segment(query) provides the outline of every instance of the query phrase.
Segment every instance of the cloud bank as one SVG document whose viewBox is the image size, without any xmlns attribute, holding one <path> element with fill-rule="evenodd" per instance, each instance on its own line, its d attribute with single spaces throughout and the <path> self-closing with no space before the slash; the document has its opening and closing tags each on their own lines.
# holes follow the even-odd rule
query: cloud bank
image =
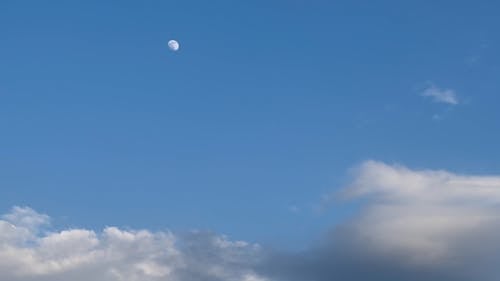
<svg viewBox="0 0 500 281">
<path fill-rule="evenodd" d="M 264 280 L 249 268 L 255 263 L 260 251 L 259 246 L 241 241 L 230 241 L 226 237 L 210 233 L 194 232 L 180 237 L 169 232 L 152 232 L 145 230 L 134 231 L 124 230 L 114 227 L 107 227 L 100 233 L 85 229 L 70 229 L 58 232 L 44 232 L 43 228 L 49 223 L 49 217 L 38 213 L 29 208 L 14 207 L 9 214 L 4 215 L 0 223 L 0 280 L 10 281 L 23 280 L 72 280 L 76 281 L 83 280 L 103 281 L 118 280 L 128 281 L 167 280 L 226 280 L 259 281 Z"/>
<path fill-rule="evenodd" d="M 301 281 L 364 280 L 405 281 L 434 281 L 497 280 L 500 273 L 496 266 L 500 260 L 500 177 L 460 175 L 444 171 L 414 170 L 401 166 L 368 160 L 354 169 L 351 183 L 333 196 L 342 200 L 362 202 L 359 213 L 341 225 L 335 227 L 307 250 L 299 252 L 277 251 L 263 248 L 258 245 L 242 241 L 233 241 L 224 236 L 205 232 L 182 234 L 141 230 L 125 230 L 110 226 L 99 232 L 86 229 L 69 229 L 56 232 L 50 231 L 49 217 L 28 208 L 15 207 L 0 220 L 0 281 L 59 280 L 133 281 L 138 280 L 182 280 Z"/>
</svg>

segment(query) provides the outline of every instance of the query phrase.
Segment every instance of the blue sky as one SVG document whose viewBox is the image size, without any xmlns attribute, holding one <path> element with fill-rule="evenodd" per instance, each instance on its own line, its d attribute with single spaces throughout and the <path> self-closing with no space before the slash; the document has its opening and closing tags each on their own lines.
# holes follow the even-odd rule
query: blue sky
<svg viewBox="0 0 500 281">
<path fill-rule="evenodd" d="M 349 182 L 351 168 L 369 159 L 391 163 L 400 163 L 416 169 L 443 169 L 463 174 L 494 174 L 500 171 L 500 112 L 497 108 L 500 101 L 499 4 L 492 1 L 363 1 L 291 1 L 50 1 L 1 1 L 0 11 L 0 210 L 6 212 L 13 206 L 27 206 L 51 215 L 56 226 L 99 228 L 109 225 L 134 228 L 187 230 L 192 229 L 210 230 L 245 240 L 298 248 L 353 214 L 353 204 L 335 204 L 318 213 L 323 198 Z M 178 52 L 169 52 L 166 42 L 176 38 L 182 46 Z M 446 91 L 457 100 L 454 104 L 438 98 Z M 423 95 L 430 89 L 435 95 Z"/>
</svg>

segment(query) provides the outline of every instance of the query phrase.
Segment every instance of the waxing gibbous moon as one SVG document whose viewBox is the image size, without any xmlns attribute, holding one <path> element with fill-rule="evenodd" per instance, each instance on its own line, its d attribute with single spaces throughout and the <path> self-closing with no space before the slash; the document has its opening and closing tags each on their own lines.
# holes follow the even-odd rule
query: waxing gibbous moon
<svg viewBox="0 0 500 281">
<path fill-rule="evenodd" d="M 179 41 L 173 40 L 171 40 L 168 42 L 168 46 L 171 51 L 175 51 L 174 52 L 179 50 L 180 46 L 178 42 Z"/>
</svg>

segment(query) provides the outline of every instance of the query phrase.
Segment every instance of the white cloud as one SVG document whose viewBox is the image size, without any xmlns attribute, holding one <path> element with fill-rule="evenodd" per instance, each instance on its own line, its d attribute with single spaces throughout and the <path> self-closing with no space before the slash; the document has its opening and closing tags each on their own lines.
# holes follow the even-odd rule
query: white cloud
<svg viewBox="0 0 500 281">
<path fill-rule="evenodd" d="M 379 162 L 367 161 L 356 170 L 354 179 L 351 185 L 343 191 L 343 195 L 352 198 L 367 198 L 368 201 L 359 217 L 351 222 L 357 233 L 377 249 L 386 252 L 394 251 L 405 252 L 413 262 L 434 262 L 438 260 L 447 260 L 456 255 L 456 247 L 464 237 L 471 236 L 500 223 L 500 177 L 486 176 L 469 176 L 454 174 L 446 171 L 412 170 L 405 167 L 396 165 L 392 166 Z"/>
<path fill-rule="evenodd" d="M 146 230 L 126 230 L 115 227 L 108 227 L 101 231 L 86 229 L 68 229 L 56 232 L 46 231 L 50 218 L 31 209 L 16 207 L 0 219 L 0 280 L 17 281 L 89 281 L 223 281 L 227 280 L 244 281 L 301 281 L 305 280 L 324 281 L 334 280 L 435 281 L 497 280 L 500 272 L 497 268 L 500 255 L 500 177 L 463 175 L 437 170 L 413 170 L 402 166 L 367 160 L 354 170 L 352 182 L 335 197 L 359 199 L 363 202 L 360 211 L 312 247 L 298 253 L 280 252 L 263 249 L 258 245 L 243 241 L 230 240 L 226 236 L 203 232 L 192 232 L 182 235 L 169 232 L 153 232 Z"/>
<path fill-rule="evenodd" d="M 455 105 L 459 104 L 459 101 L 457 96 L 454 90 L 448 89 L 443 89 L 439 88 L 434 85 L 432 85 L 428 87 L 420 94 L 424 97 L 427 97 L 432 98 L 433 102 L 443 103 L 451 105 Z"/>
<path fill-rule="evenodd" d="M 17 226 L 29 229 L 35 229 L 41 226 L 48 225 L 50 221 L 49 216 L 42 214 L 38 213 L 32 209 L 27 207 L 23 208 L 17 206 L 12 209 L 11 213 L 3 215 L 2 217 L 5 221 L 9 222 L 13 225 L 17 225 Z"/>
<path fill-rule="evenodd" d="M 193 280 L 265 280 L 251 269 L 251 265 L 256 261 L 260 248 L 256 245 L 241 241 L 230 241 L 227 237 L 207 233 L 195 232 L 185 236 L 178 236 L 168 232 L 152 232 L 145 230 L 135 231 L 109 227 L 98 233 L 92 230 L 82 229 L 69 229 L 58 232 L 40 232 L 39 227 L 48 221 L 50 217 L 38 213 L 29 208 L 16 207 L 0 221 L 0 280 L 18 281 L 31 280 L 49 280 L 53 281 L 72 280 L 116 281 Z"/>
</svg>

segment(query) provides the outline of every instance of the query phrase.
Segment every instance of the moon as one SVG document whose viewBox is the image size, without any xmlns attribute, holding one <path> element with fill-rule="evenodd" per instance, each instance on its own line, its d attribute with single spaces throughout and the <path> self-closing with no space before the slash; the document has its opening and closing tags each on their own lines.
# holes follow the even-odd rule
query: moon
<svg viewBox="0 0 500 281">
<path fill-rule="evenodd" d="M 180 46 L 178 42 L 179 41 L 173 40 L 171 40 L 168 42 L 168 46 L 171 51 L 175 51 L 174 52 L 179 50 Z"/>
</svg>

